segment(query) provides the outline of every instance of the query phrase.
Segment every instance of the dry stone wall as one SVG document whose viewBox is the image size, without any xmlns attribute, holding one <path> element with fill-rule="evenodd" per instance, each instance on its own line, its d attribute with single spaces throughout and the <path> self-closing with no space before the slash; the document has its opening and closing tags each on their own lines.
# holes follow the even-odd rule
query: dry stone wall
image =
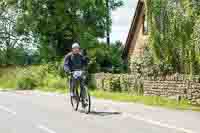
<svg viewBox="0 0 200 133">
<path fill-rule="evenodd" d="M 169 97 L 180 98 L 184 98 L 190 100 L 192 104 L 200 104 L 200 86 L 199 77 L 197 76 L 192 77 L 180 75 L 174 75 L 176 76 L 160 77 L 154 79 L 150 78 L 146 78 L 144 81 L 144 95 L 149 96 L 158 96 Z"/>
<path fill-rule="evenodd" d="M 120 91 L 127 92 L 139 92 L 142 90 L 137 90 L 143 88 L 140 86 L 144 83 L 142 83 L 142 79 L 138 76 L 137 75 L 119 74 L 113 74 L 103 73 L 100 73 L 92 75 L 91 82 L 92 80 L 91 84 L 96 88 L 100 90 L 107 91 L 115 91 L 122 92 Z"/>
<path fill-rule="evenodd" d="M 97 73 L 99 74 L 96 74 L 92 75 L 92 83 L 97 89 L 105 91 L 115 91 L 122 92 L 141 93 L 147 96 L 158 96 L 174 98 L 182 98 L 190 100 L 192 104 L 200 104 L 200 78 L 199 76 L 189 77 L 190 76 L 177 75 L 161 77 L 149 77 L 145 78 L 141 77 L 138 75 L 118 74 Z"/>
</svg>

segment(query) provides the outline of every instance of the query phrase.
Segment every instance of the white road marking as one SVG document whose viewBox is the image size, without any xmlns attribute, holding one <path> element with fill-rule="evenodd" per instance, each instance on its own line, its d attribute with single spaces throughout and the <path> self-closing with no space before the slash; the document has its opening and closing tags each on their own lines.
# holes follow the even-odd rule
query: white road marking
<svg viewBox="0 0 200 133">
<path fill-rule="evenodd" d="M 45 126 L 41 125 L 38 125 L 37 128 L 42 130 L 48 133 L 56 133 L 56 132 L 50 129 Z"/>
<path fill-rule="evenodd" d="M 13 115 L 17 115 L 15 114 L 17 113 L 8 108 L 0 105 L 0 110 L 6 111 L 7 112 Z"/>
<path fill-rule="evenodd" d="M 177 126 L 170 125 L 166 123 L 164 123 L 157 121 L 149 119 L 146 119 L 140 116 L 133 115 L 131 114 L 125 113 L 123 114 L 125 117 L 129 117 L 132 118 L 136 120 L 143 121 L 149 123 L 153 125 L 159 126 L 165 128 L 172 129 L 186 133 L 197 133 L 197 132 L 187 129 L 183 128 L 175 127 Z"/>
</svg>

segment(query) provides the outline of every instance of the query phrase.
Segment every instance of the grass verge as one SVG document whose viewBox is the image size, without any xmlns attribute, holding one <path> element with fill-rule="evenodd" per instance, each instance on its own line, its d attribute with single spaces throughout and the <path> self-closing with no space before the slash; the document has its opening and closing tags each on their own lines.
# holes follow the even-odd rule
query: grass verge
<svg viewBox="0 0 200 133">
<path fill-rule="evenodd" d="M 189 105 L 189 101 L 185 100 L 178 102 L 176 100 L 172 100 L 167 98 L 159 97 L 153 96 L 155 97 L 145 96 L 139 96 L 133 95 L 126 93 L 118 93 L 98 91 L 91 91 L 91 94 L 96 97 L 98 98 L 109 99 L 109 100 L 125 102 L 139 103 L 152 106 L 159 106 L 167 108 L 176 109 L 187 110 L 200 111 L 200 106 L 194 106 L 190 104 Z M 57 77 L 56 76 L 51 74 L 47 74 L 43 80 L 44 80 L 43 86 L 36 87 L 40 91 L 48 92 L 67 93 L 67 90 L 65 89 L 66 85 L 66 79 L 62 79 Z M 24 69 L 15 67 L 13 68 L 8 68 L 0 69 L 0 87 L 3 88 L 10 88 L 8 89 L 2 89 L 5 90 L 17 90 L 12 88 L 17 88 L 17 75 Z M 37 67 L 31 67 L 30 71 L 34 71 Z"/>
<path fill-rule="evenodd" d="M 118 93 L 98 91 L 92 91 L 91 94 L 97 98 L 101 98 L 110 100 L 123 102 L 140 103 L 145 105 L 156 106 L 163 107 L 172 109 L 187 110 L 200 111 L 200 106 L 196 106 L 189 104 L 189 101 L 185 100 L 183 100 L 179 102 L 175 100 L 172 100 L 167 98 L 155 96 L 141 96 L 133 95 L 126 93 Z"/>
<path fill-rule="evenodd" d="M 161 107 L 172 109 L 185 110 L 189 110 L 196 111 L 200 112 L 200 106 L 196 106 L 189 104 L 189 101 L 185 100 L 178 102 L 175 100 L 170 99 L 162 97 L 154 96 L 143 96 L 133 95 L 126 93 L 109 92 L 99 91 L 91 91 L 91 95 L 97 98 L 108 100 L 111 100 L 121 102 L 136 103 L 140 103 L 145 105 Z M 46 92 L 54 92 L 62 94 L 64 94 L 68 93 L 69 90 L 65 89 L 59 89 L 43 87 L 42 88 L 36 89 L 35 90 Z M 7 89 L 0 89 L 1 90 L 15 90 L 17 89 L 9 88 Z"/>
</svg>

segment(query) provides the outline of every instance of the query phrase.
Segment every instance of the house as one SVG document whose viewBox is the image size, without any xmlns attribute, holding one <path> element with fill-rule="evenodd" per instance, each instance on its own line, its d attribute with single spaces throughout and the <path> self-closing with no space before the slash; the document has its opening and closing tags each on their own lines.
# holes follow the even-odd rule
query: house
<svg viewBox="0 0 200 133">
<path fill-rule="evenodd" d="M 122 56 L 125 62 L 129 64 L 129 70 L 132 71 L 133 71 L 132 61 L 137 58 L 142 56 L 144 51 L 145 45 L 146 47 L 147 38 L 147 34 L 148 30 L 147 27 L 147 23 L 145 15 L 145 5 L 144 0 L 138 0 L 138 1 L 134 16 L 128 35 L 124 50 L 123 49 L 123 54 Z"/>
</svg>

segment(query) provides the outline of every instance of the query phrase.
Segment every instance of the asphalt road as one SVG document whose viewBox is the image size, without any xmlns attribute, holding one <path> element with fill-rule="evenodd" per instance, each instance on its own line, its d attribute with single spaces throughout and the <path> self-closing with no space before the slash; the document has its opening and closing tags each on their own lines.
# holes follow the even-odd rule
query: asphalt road
<svg viewBox="0 0 200 133">
<path fill-rule="evenodd" d="M 188 111 L 178 111 L 152 107 L 136 104 L 121 103 L 103 100 L 98 100 L 92 97 L 92 110 L 91 114 L 87 115 L 83 113 L 79 112 L 74 112 L 71 107 L 69 103 L 69 98 L 64 95 L 53 94 L 49 93 L 31 92 L 18 92 L 0 92 L 0 133 L 200 133 L 200 113 Z"/>
</svg>

